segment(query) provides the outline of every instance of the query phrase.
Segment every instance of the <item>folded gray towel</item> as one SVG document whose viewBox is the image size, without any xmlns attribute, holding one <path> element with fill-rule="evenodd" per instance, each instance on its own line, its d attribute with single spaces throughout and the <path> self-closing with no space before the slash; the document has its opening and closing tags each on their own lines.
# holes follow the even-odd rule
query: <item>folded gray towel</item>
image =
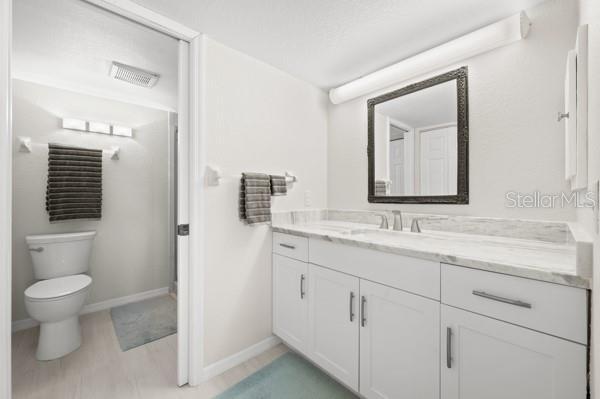
<svg viewBox="0 0 600 399">
<path fill-rule="evenodd" d="M 270 175 L 270 179 L 271 193 L 274 196 L 280 196 L 287 195 L 287 185 L 285 176 Z"/>
<path fill-rule="evenodd" d="M 241 178 L 239 202 L 239 213 L 240 219 L 248 224 L 262 223 L 271 221 L 271 187 L 269 175 L 256 173 L 243 173 Z"/>
<path fill-rule="evenodd" d="M 65 146 L 51 143 L 49 144 L 47 189 L 46 194 L 46 209 L 49 214 L 50 222 L 80 219 L 101 219 L 102 193 L 102 150 L 98 150 Z"/>
<path fill-rule="evenodd" d="M 388 186 L 385 180 L 376 180 L 375 183 L 375 195 L 378 196 L 384 196 L 390 193 L 388 191 Z"/>
</svg>

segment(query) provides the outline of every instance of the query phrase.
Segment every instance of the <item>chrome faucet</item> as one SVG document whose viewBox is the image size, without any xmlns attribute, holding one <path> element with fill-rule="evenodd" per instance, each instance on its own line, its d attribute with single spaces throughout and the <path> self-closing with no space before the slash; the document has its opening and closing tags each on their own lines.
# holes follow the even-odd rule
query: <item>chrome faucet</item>
<svg viewBox="0 0 600 399">
<path fill-rule="evenodd" d="M 381 217 L 381 222 L 379 228 L 382 229 L 389 229 L 388 222 L 387 218 L 385 214 L 381 213 L 376 215 Z"/>
<path fill-rule="evenodd" d="M 392 211 L 393 215 L 393 219 L 394 223 L 393 224 L 393 230 L 396 231 L 402 231 L 403 227 L 402 214 L 400 210 L 396 210 Z"/>
<path fill-rule="evenodd" d="M 419 224 L 419 218 L 414 218 L 412 219 L 411 228 L 411 232 L 418 233 L 422 232 L 421 231 L 421 228 Z"/>
</svg>

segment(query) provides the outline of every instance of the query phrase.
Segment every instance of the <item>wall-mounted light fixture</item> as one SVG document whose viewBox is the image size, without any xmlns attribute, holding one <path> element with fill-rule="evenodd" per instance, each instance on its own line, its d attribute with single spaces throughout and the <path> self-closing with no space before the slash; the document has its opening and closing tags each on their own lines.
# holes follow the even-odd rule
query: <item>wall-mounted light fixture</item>
<svg viewBox="0 0 600 399">
<path fill-rule="evenodd" d="M 528 36 L 531 23 L 524 11 L 512 16 L 477 30 L 458 38 L 370 74 L 336 88 L 330 90 L 329 96 L 332 103 L 337 104 L 350 100 L 406 80 L 459 62 L 463 60 L 522 39 Z"/>
<path fill-rule="evenodd" d="M 97 133 L 111 135 L 126 137 L 133 137 L 133 129 L 129 127 L 119 126 L 101 122 L 89 121 L 71 118 L 62 118 L 62 128 L 65 129 L 76 130 L 80 131 Z"/>
<path fill-rule="evenodd" d="M 63 118 L 62 121 L 62 128 L 67 129 L 85 131 L 87 131 L 87 121 L 77 119 L 69 118 Z"/>
<path fill-rule="evenodd" d="M 112 128 L 112 134 L 114 135 L 126 137 L 132 137 L 133 133 L 132 128 L 120 126 L 113 125 Z"/>
</svg>

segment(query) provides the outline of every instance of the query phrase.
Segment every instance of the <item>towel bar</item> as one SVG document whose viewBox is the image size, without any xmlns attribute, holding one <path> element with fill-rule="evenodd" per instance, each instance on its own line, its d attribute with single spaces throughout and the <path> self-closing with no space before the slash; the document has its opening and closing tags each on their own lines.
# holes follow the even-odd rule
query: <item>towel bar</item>
<svg viewBox="0 0 600 399">
<path fill-rule="evenodd" d="M 18 138 L 20 145 L 19 150 L 20 152 L 31 153 L 32 151 L 33 143 L 30 137 L 19 136 Z M 114 146 L 107 150 L 103 150 L 103 154 L 108 155 L 111 159 L 116 160 L 120 160 L 120 147 Z M 42 143 L 41 145 L 47 146 L 47 144 Z"/>
<path fill-rule="evenodd" d="M 221 180 L 225 177 L 236 179 L 240 179 L 241 175 L 232 175 L 224 176 L 221 171 L 220 168 L 212 165 L 206 165 L 205 179 L 207 186 L 216 186 L 220 185 Z M 284 174 L 286 181 L 288 185 L 298 182 L 298 177 L 288 171 L 285 171 Z M 273 173 L 265 173 L 268 174 L 275 174 Z"/>
</svg>

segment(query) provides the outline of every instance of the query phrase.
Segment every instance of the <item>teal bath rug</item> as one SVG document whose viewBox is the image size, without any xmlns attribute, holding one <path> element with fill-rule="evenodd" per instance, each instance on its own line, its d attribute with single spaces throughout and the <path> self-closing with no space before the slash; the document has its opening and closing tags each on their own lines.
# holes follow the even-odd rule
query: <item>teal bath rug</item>
<svg viewBox="0 0 600 399">
<path fill-rule="evenodd" d="M 214 399 L 354 399 L 358 397 L 306 360 L 294 353 L 288 352 L 268 365 L 219 395 Z"/>
<path fill-rule="evenodd" d="M 121 349 L 125 351 L 145 344 L 172 334 L 176 333 L 177 329 L 177 320 L 176 301 L 169 295 L 153 298 L 112 308 L 110 312 L 115 330 Z"/>
</svg>

